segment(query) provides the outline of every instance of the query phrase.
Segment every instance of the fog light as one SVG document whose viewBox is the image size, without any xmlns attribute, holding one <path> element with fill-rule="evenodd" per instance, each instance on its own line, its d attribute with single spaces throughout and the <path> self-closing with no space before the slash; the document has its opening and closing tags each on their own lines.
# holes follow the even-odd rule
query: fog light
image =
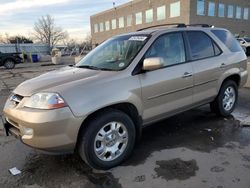
<svg viewBox="0 0 250 188">
<path fill-rule="evenodd" d="M 23 128 L 23 134 L 26 135 L 33 135 L 33 129 L 29 128 Z"/>
<path fill-rule="evenodd" d="M 33 129 L 29 128 L 22 127 L 22 135 L 23 133 L 22 139 L 31 139 L 33 136 Z"/>
</svg>

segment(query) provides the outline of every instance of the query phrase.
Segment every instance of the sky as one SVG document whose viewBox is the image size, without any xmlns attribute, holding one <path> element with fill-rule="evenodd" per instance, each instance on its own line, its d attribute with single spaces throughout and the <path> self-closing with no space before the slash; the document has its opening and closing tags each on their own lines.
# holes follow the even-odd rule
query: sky
<svg viewBox="0 0 250 188">
<path fill-rule="evenodd" d="M 0 34 L 4 36 L 7 32 L 10 36 L 15 35 L 20 35 L 29 36 L 33 31 L 34 24 L 40 17 L 48 14 L 54 17 L 56 25 L 68 31 L 70 38 L 77 40 L 83 40 L 86 36 L 90 35 L 90 16 L 99 12 L 109 9 L 113 7 L 113 2 L 115 2 L 116 6 L 125 3 L 130 0 L 0 0 Z"/>
</svg>

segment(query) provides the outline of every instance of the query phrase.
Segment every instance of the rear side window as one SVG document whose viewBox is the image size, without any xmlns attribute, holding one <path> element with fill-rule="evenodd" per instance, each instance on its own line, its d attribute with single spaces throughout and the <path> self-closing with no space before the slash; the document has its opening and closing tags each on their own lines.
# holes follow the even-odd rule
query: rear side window
<svg viewBox="0 0 250 188">
<path fill-rule="evenodd" d="M 189 44 L 191 52 L 191 59 L 193 60 L 197 60 L 215 56 L 220 54 L 221 52 L 221 51 L 218 47 L 208 35 L 203 32 L 197 31 L 188 31 L 187 34 Z"/>
<path fill-rule="evenodd" d="M 211 30 L 212 33 L 216 35 L 218 39 L 226 45 L 231 52 L 237 52 L 242 51 L 242 49 L 240 45 L 230 32 L 229 32 L 225 30 Z"/>
</svg>

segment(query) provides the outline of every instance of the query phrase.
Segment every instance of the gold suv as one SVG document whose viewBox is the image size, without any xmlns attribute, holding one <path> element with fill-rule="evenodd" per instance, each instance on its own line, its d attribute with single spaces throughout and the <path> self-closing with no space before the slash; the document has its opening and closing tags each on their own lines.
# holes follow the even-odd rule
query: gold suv
<svg viewBox="0 0 250 188">
<path fill-rule="evenodd" d="M 36 148 L 53 152 L 78 151 L 83 160 L 93 167 L 100 169 L 107 169 L 118 165 L 131 154 L 136 140 L 140 136 L 142 127 L 190 109 L 209 103 L 212 111 L 221 116 L 228 116 L 235 108 L 238 96 L 238 88 L 246 83 L 247 77 L 247 57 L 239 44 L 229 31 L 219 28 L 212 28 L 204 25 L 197 27 L 182 24 L 175 27 L 165 27 L 151 28 L 136 32 L 113 37 L 96 48 L 74 66 L 70 66 L 44 74 L 40 76 L 24 82 L 15 89 L 7 101 L 4 110 L 5 132 L 16 135 L 23 143 Z"/>
</svg>

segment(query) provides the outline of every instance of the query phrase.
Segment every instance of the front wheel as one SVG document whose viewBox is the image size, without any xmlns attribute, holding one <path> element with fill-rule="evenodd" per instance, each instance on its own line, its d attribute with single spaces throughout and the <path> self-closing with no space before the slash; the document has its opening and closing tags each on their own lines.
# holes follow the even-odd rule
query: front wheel
<svg viewBox="0 0 250 188">
<path fill-rule="evenodd" d="M 15 67 L 15 62 L 13 60 L 9 59 L 7 59 L 4 63 L 4 67 L 7 69 L 14 69 Z"/>
<path fill-rule="evenodd" d="M 227 117 L 228 116 L 233 112 L 236 106 L 238 98 L 238 89 L 237 85 L 234 81 L 230 80 L 226 80 L 228 81 L 224 82 L 217 97 L 216 98 L 210 105 L 211 110 L 217 114 L 219 116 Z"/>
<path fill-rule="evenodd" d="M 136 132 L 134 124 L 130 117 L 124 113 L 120 111 L 116 110 L 108 110 L 96 115 L 89 123 L 87 128 L 84 133 L 80 133 L 79 144 L 79 153 L 83 160 L 87 163 L 93 168 L 106 170 L 118 165 L 128 157 L 131 153 L 133 149 L 135 142 L 135 138 Z"/>
</svg>

